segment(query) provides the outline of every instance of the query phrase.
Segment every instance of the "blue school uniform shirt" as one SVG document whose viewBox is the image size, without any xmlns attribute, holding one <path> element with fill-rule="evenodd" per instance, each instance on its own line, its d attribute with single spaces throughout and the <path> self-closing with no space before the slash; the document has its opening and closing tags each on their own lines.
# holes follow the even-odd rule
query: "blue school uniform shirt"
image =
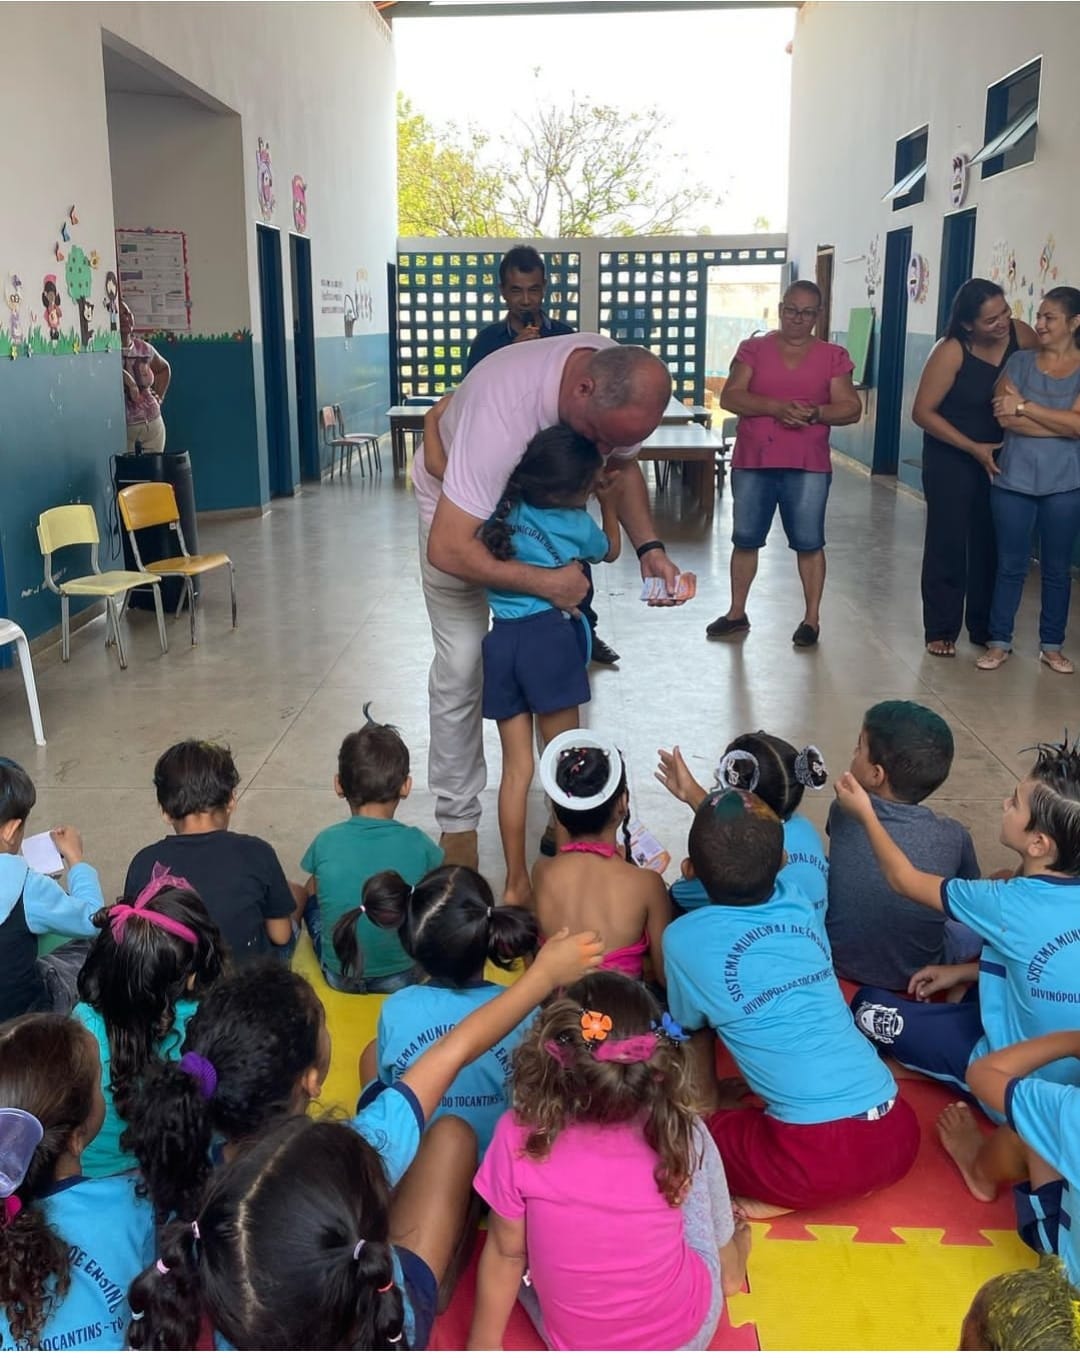
<svg viewBox="0 0 1080 1358">
<path fill-rule="evenodd" d="M 942 885 L 942 903 L 947 915 L 969 926 L 985 941 L 979 962 L 979 1008 L 985 1036 L 974 1047 L 971 1060 L 1019 1041 L 1057 1031 L 1080 1028 L 1080 879 L 1039 875 L 1005 880 L 946 880 Z M 1062 1083 L 1080 1084 L 1080 1062 L 1064 1060 L 1045 1067 L 1044 1078 Z"/>
<path fill-rule="evenodd" d="M 47 1350 L 124 1350 L 126 1331 L 132 1317 L 127 1292 L 135 1277 L 156 1259 L 153 1209 L 147 1199 L 136 1196 L 136 1176 L 123 1175 L 95 1181 L 76 1176 L 62 1181 L 37 1200 L 51 1226 L 68 1247 L 71 1267 L 69 1291 L 49 1315 L 38 1347 Z M 4 1310 L 0 1308 L 0 1351 L 16 1351 Z"/>
<path fill-rule="evenodd" d="M 382 1006 L 377 1030 L 378 1079 L 388 1086 L 400 1077 L 430 1045 L 449 1032 L 475 1010 L 503 992 L 503 986 L 487 982 L 459 989 L 434 981 L 427 984 L 410 986 L 387 997 Z M 451 1084 L 430 1121 L 447 1114 L 456 1114 L 476 1131 L 481 1157 L 492 1139 L 497 1120 L 506 1109 L 513 1052 L 535 1019 L 535 1010 L 516 1026 L 511 1033 L 466 1067 Z"/>
<path fill-rule="evenodd" d="M 518 502 L 505 520 L 511 531 L 513 559 L 522 563 L 548 568 L 556 568 L 577 560 L 601 562 L 611 548 L 607 536 L 584 508 L 537 508 Z M 496 619 L 515 619 L 547 611 L 552 607 L 549 601 L 535 596 L 508 591 L 489 589 L 486 597 Z"/>
<path fill-rule="evenodd" d="M 778 883 L 787 883 L 812 904 L 819 919 L 824 920 L 828 904 L 828 863 L 820 834 L 809 819 L 800 815 L 792 815 L 783 827 L 784 847 L 788 860 L 777 879 Z M 692 910 L 712 903 L 699 879 L 679 878 L 671 888 L 671 895 L 677 907 L 683 910 Z M 827 943 L 827 935 L 823 933 L 823 940 Z"/>
<path fill-rule="evenodd" d="M 1026 1077 L 1010 1081 L 1006 1089 L 1005 1106 L 1006 1120 L 1021 1139 L 1064 1177 L 1057 1243 L 1057 1251 L 1072 1285 L 1080 1287 L 1080 1135 L 1080 1090 L 1074 1085 L 1055 1083 L 1043 1078 Z"/>
<path fill-rule="evenodd" d="M 86 1002 L 79 1002 L 71 1013 L 93 1036 L 98 1046 L 102 1070 L 102 1086 L 105 1105 L 105 1118 L 101 1130 L 81 1155 L 81 1168 L 86 1178 L 99 1178 L 135 1169 L 138 1162 L 132 1154 L 122 1151 L 119 1143 L 120 1135 L 127 1125 L 117 1112 L 109 1086 L 111 1079 L 111 1058 L 104 1017 Z M 178 1060 L 188 1023 L 198 1007 L 193 1000 L 181 999 L 176 1003 L 174 1026 L 158 1046 L 158 1053 L 165 1060 Z"/>
<path fill-rule="evenodd" d="M 822 922 L 814 907 L 786 882 L 779 882 L 769 902 L 749 907 L 710 905 L 677 919 L 664 931 L 663 946 L 669 1011 L 685 1029 L 713 1028 L 727 1045 L 752 1089 L 765 1100 L 769 1114 L 791 1124 L 817 1124 L 865 1113 L 897 1096 L 896 1082 L 867 1039 L 856 1028 L 833 971 Z"/>
</svg>

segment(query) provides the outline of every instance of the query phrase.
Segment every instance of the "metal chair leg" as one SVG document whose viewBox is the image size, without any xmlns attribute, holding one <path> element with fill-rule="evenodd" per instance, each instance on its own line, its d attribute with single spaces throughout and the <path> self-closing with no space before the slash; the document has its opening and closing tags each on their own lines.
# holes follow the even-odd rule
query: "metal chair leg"
<svg viewBox="0 0 1080 1358">
<path fill-rule="evenodd" d="M 163 605 L 159 585 L 155 583 L 152 587 L 159 638 L 162 654 L 166 654 L 168 650 L 168 644 Z"/>
<path fill-rule="evenodd" d="M 174 615 L 178 620 L 187 600 L 187 590 L 181 589 Z"/>
<path fill-rule="evenodd" d="M 62 626 L 62 662 L 68 662 L 70 658 L 70 633 L 69 600 L 68 595 L 61 595 Z"/>
<path fill-rule="evenodd" d="M 193 578 L 189 575 L 186 579 L 187 592 L 190 616 L 191 644 L 194 647 L 197 643 L 197 622 L 196 611 L 197 607 L 193 585 Z"/>
<path fill-rule="evenodd" d="M 234 630 L 237 626 L 237 605 L 235 581 L 235 570 L 231 562 L 229 563 L 230 576 L 231 608 L 232 614 L 232 626 Z"/>
<path fill-rule="evenodd" d="M 127 660 L 120 631 L 118 613 L 114 597 L 107 598 L 107 613 L 112 621 L 119 663 L 122 670 L 127 668 Z"/>
</svg>

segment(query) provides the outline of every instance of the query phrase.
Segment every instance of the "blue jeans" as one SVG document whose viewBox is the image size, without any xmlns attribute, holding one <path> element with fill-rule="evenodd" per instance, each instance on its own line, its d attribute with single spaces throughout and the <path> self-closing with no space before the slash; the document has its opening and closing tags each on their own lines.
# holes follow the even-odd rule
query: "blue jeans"
<svg viewBox="0 0 1080 1358">
<path fill-rule="evenodd" d="M 763 548 L 778 507 L 790 550 L 804 553 L 820 551 L 825 545 L 825 511 L 832 477 L 830 473 L 811 472 L 795 469 L 737 469 L 732 471 L 733 509 L 733 544 L 737 549 L 754 550 Z"/>
<path fill-rule="evenodd" d="M 1039 625 L 1040 647 L 1045 650 L 1059 650 L 1064 643 L 1070 605 L 1072 550 L 1080 525 L 1080 489 L 1041 496 L 1028 495 L 995 487 L 991 491 L 991 507 L 997 539 L 998 561 L 989 619 L 989 646 L 1007 651 L 1012 649 L 1014 624 L 1030 563 L 1033 536 L 1037 528 L 1040 542 L 1041 606 Z"/>
</svg>

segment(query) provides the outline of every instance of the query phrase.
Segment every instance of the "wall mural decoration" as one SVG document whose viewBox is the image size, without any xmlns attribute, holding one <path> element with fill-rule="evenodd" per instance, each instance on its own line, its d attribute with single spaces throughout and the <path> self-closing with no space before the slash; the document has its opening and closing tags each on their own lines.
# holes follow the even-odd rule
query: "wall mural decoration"
<svg viewBox="0 0 1080 1358">
<path fill-rule="evenodd" d="M 257 144 L 257 187 L 259 207 L 264 221 L 269 222 L 272 218 L 275 206 L 275 199 L 273 187 L 273 178 L 270 143 L 259 136 Z"/>
<path fill-rule="evenodd" d="M 5 292 L 5 300 L 9 315 L 8 331 L 9 345 L 9 355 L 12 360 L 18 357 L 19 351 L 26 341 L 23 332 L 21 309 L 22 303 L 22 283 L 17 274 L 11 274 Z"/>
<path fill-rule="evenodd" d="M 913 253 L 910 258 L 907 281 L 907 287 L 909 300 L 914 303 L 921 303 L 925 301 L 928 292 L 929 280 L 929 263 L 924 255 L 917 253 Z"/>
<path fill-rule="evenodd" d="M 872 300 L 881 284 L 882 270 L 881 246 L 880 235 L 875 235 L 868 246 L 866 255 L 865 274 L 865 282 L 867 298 Z"/>
<path fill-rule="evenodd" d="M 93 280 L 93 273 L 88 256 L 79 245 L 73 245 L 70 250 L 65 269 L 65 279 L 68 295 L 75 304 L 80 330 L 80 349 L 89 351 L 93 334 L 93 320 L 94 304 L 90 299 Z"/>
<path fill-rule="evenodd" d="M 967 195 L 970 169 L 968 156 L 964 153 L 958 152 L 952 156 L 950 175 L 949 204 L 952 209 L 959 209 L 963 204 Z"/>
<path fill-rule="evenodd" d="M 298 174 L 293 176 L 292 183 L 292 201 L 294 225 L 297 232 L 306 233 L 307 229 L 307 213 L 306 184 L 302 176 Z"/>
</svg>

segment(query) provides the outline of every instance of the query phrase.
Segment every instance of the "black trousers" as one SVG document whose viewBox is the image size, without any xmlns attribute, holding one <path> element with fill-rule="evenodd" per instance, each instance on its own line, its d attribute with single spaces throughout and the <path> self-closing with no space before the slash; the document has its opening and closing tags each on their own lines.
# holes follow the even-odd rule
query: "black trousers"
<svg viewBox="0 0 1080 1358">
<path fill-rule="evenodd" d="M 921 580 L 925 641 L 957 641 L 965 621 L 972 643 L 985 644 L 989 637 L 988 620 L 996 566 L 996 543 L 990 508 L 990 478 L 980 464 L 968 454 L 930 439 L 924 440 L 923 483 L 927 512 Z"/>
</svg>

